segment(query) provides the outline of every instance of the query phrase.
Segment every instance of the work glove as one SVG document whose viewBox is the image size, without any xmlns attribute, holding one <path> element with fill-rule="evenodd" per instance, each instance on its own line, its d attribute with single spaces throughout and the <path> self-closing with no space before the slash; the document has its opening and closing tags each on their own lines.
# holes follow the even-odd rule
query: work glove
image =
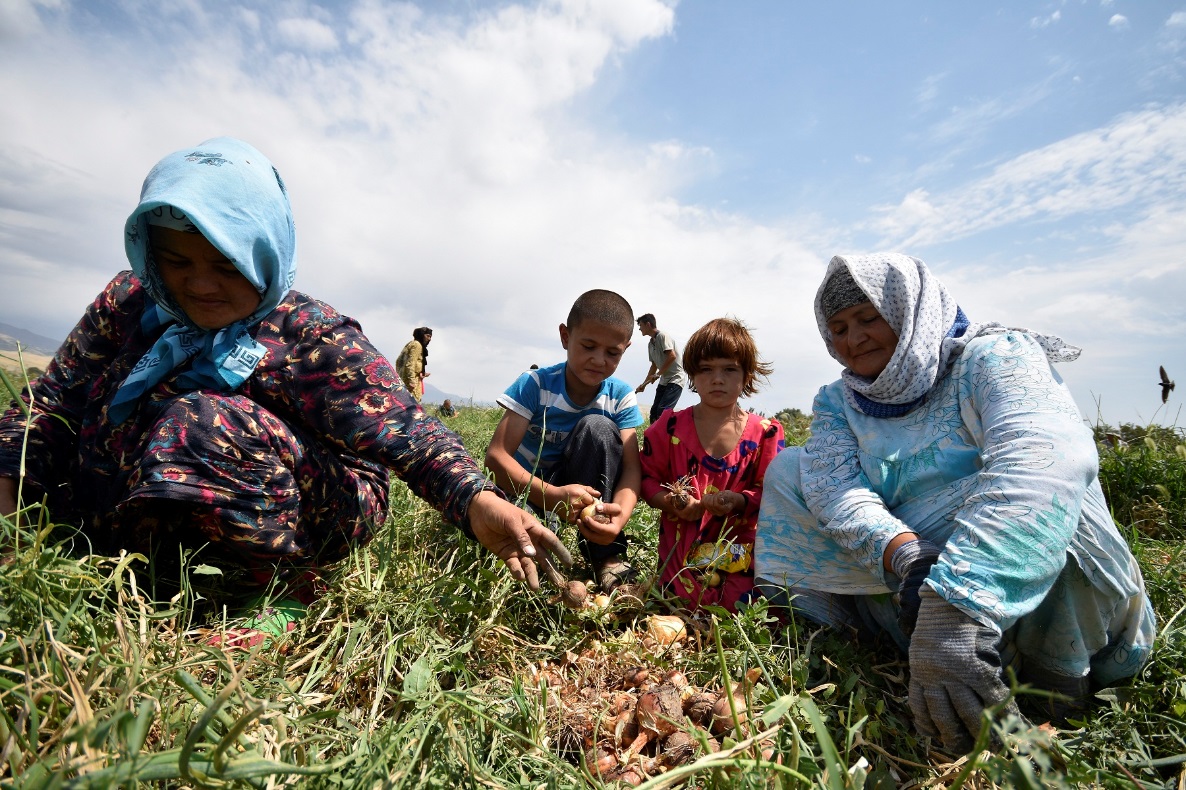
<svg viewBox="0 0 1186 790">
<path fill-rule="evenodd" d="M 918 731 L 927 736 L 939 736 L 948 751 L 961 754 L 970 751 L 980 730 L 982 711 L 1009 698 L 1010 690 L 1002 679 L 1002 665 L 998 647 L 1000 637 L 995 630 L 974 620 L 948 603 L 928 586 L 920 589 L 920 608 L 909 650 L 910 687 L 909 703 Z M 1006 711 L 1019 715 L 1015 701 L 1010 699 Z"/>
<path fill-rule="evenodd" d="M 920 605 L 919 592 L 932 567 L 938 559 L 941 552 L 940 548 L 929 541 L 920 538 L 906 543 L 897 548 L 890 559 L 893 571 L 900 579 L 898 598 L 899 607 L 898 624 L 905 637 L 909 640 L 915 627 Z"/>
</svg>

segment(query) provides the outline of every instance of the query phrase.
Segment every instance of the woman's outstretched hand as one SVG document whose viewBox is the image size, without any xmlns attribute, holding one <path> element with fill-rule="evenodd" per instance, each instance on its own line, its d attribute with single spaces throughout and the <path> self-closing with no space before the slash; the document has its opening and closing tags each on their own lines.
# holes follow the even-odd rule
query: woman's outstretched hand
<svg viewBox="0 0 1186 790">
<path fill-rule="evenodd" d="M 504 562 L 516 580 L 525 581 L 532 590 L 539 590 L 537 564 L 544 555 L 550 555 L 555 563 L 570 567 L 573 562 L 571 555 L 558 536 L 525 511 L 490 491 L 483 491 L 477 495 L 471 503 L 468 511 L 469 525 L 476 539 Z"/>
<path fill-rule="evenodd" d="M 921 603 L 909 650 L 909 703 L 918 731 L 924 735 L 940 737 L 945 748 L 955 754 L 963 754 L 971 749 L 980 730 L 983 710 L 1009 699 L 1011 689 L 1004 683 L 998 645 L 1001 636 L 993 629 L 976 621 L 948 603 L 927 585 L 919 590 Z M 1010 699 L 1007 711 L 1017 714 L 1016 702 Z"/>
</svg>

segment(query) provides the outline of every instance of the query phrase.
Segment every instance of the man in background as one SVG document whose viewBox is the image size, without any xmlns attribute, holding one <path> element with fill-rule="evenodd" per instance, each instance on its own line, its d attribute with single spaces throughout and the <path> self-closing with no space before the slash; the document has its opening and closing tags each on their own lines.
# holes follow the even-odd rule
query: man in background
<svg viewBox="0 0 1186 790">
<path fill-rule="evenodd" d="M 658 329 L 655 316 L 647 312 L 636 320 L 641 334 L 649 337 L 648 352 L 650 368 L 644 382 L 636 388 L 636 393 L 642 393 L 651 382 L 658 381 L 654 399 L 649 416 L 651 424 L 655 422 L 665 409 L 674 408 L 680 398 L 685 382 L 685 376 L 679 357 L 675 342 L 667 335 Z"/>
</svg>

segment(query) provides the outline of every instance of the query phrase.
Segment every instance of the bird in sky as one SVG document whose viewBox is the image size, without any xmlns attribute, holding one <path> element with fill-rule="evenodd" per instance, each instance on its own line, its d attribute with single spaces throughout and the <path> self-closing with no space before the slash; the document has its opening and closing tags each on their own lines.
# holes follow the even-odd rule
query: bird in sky
<svg viewBox="0 0 1186 790">
<path fill-rule="evenodd" d="M 1175 382 L 1169 378 L 1163 365 L 1159 367 L 1160 375 L 1160 384 L 1162 392 L 1161 396 L 1163 404 L 1166 403 L 1170 392 L 1175 388 Z"/>
</svg>

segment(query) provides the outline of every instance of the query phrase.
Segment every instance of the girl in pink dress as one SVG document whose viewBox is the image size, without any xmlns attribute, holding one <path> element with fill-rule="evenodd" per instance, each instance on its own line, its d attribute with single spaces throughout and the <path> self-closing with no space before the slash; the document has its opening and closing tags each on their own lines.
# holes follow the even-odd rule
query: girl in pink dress
<svg viewBox="0 0 1186 790">
<path fill-rule="evenodd" d="M 714 604 L 734 611 L 738 602 L 748 601 L 753 589 L 753 548 L 764 474 L 769 463 L 784 446 L 783 428 L 777 420 L 761 417 L 739 407 L 738 398 L 756 393 L 756 378 L 768 376 L 773 368 L 760 359 L 753 338 L 744 324 L 734 319 L 722 318 L 713 320 L 695 332 L 686 344 L 682 361 L 701 402 L 681 411 L 666 410 L 645 432 L 642 456 L 642 493 L 648 504 L 662 512 L 659 542 L 659 584 L 686 600 L 691 609 Z"/>
</svg>

